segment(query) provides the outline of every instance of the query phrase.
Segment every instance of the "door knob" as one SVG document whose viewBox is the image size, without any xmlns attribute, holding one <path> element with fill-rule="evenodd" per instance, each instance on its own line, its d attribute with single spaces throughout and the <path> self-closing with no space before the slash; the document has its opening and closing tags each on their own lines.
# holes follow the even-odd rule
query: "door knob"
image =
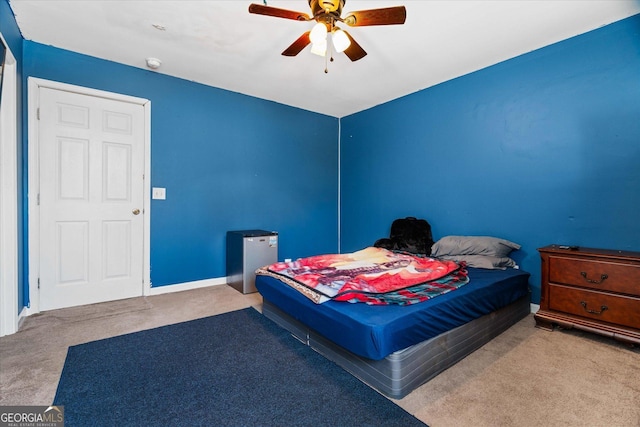
<svg viewBox="0 0 640 427">
<path fill-rule="evenodd" d="M 132 212 L 134 215 L 138 215 L 140 212 L 140 210 L 136 208 L 137 209 L 133 209 Z"/>
</svg>

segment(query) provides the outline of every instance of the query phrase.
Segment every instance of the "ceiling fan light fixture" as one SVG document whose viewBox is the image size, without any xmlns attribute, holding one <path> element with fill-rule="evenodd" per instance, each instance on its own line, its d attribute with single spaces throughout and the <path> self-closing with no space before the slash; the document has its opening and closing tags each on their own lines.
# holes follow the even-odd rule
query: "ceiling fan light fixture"
<svg viewBox="0 0 640 427">
<path fill-rule="evenodd" d="M 397 6 L 356 11 L 342 19 L 342 10 L 347 0 L 308 0 L 311 14 L 304 13 L 268 6 L 264 0 L 264 5 L 253 3 L 249 6 L 249 13 L 305 22 L 317 21 L 312 30 L 307 30 L 287 48 L 281 54 L 285 56 L 296 56 L 311 43 L 313 53 L 326 56 L 328 51 L 328 43 L 331 43 L 330 50 L 330 60 L 333 61 L 333 51 L 342 52 L 353 62 L 361 59 L 368 54 L 347 32 L 341 31 L 336 27 L 336 23 L 353 27 L 392 25 L 404 24 L 406 20 L 406 8 L 402 6 Z M 332 33 L 331 41 L 326 40 L 328 31 Z"/>
<path fill-rule="evenodd" d="M 314 44 L 321 43 L 322 41 L 326 41 L 327 33 L 327 29 L 325 23 L 317 23 L 313 28 L 309 36 L 310 41 Z"/>
<path fill-rule="evenodd" d="M 337 52 L 342 52 L 348 48 L 351 44 L 350 40 L 344 31 L 340 29 L 335 29 L 332 33 L 332 40 L 334 47 Z"/>
</svg>

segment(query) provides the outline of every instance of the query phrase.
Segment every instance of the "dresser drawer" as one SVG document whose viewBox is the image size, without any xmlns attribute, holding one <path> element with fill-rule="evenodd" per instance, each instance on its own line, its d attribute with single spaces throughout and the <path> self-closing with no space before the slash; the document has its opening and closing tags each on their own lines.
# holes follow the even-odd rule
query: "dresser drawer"
<svg viewBox="0 0 640 427">
<path fill-rule="evenodd" d="M 599 321 L 612 323 L 633 328 L 640 328 L 640 298 L 619 296 L 601 292 L 558 285 L 549 284 L 549 309 L 572 314 Z"/>
<path fill-rule="evenodd" d="M 572 285 L 587 288 L 620 293 L 631 295 L 640 296 L 640 264 L 625 264 L 603 260 L 578 259 L 574 258 L 553 256 L 549 258 L 549 282 Z"/>
</svg>

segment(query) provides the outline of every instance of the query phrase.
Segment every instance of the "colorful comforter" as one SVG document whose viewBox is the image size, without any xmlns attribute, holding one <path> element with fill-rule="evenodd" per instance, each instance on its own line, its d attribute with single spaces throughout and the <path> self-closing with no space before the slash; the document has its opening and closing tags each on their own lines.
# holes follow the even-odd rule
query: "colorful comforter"
<svg viewBox="0 0 640 427">
<path fill-rule="evenodd" d="M 258 269 L 255 274 L 269 275 L 276 277 L 318 304 L 331 300 L 353 302 L 363 302 L 376 305 L 397 304 L 405 305 L 418 303 L 459 288 L 469 281 L 464 263 L 415 256 L 404 253 L 398 253 L 380 248 L 370 247 L 357 252 L 346 254 L 319 255 L 288 262 L 277 263 Z"/>
</svg>

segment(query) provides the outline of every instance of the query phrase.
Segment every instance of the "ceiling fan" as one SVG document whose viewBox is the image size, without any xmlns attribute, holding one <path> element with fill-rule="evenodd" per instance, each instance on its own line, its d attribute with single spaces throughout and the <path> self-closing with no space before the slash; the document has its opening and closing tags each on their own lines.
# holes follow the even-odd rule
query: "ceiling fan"
<svg viewBox="0 0 640 427">
<path fill-rule="evenodd" d="M 366 51 L 345 31 L 339 28 L 336 24 L 342 23 L 352 27 L 362 26 L 385 25 L 404 24 L 406 17 L 406 8 L 401 6 L 350 12 L 345 18 L 341 17 L 343 7 L 347 0 L 308 0 L 311 11 L 311 15 L 304 13 L 254 3 L 249 6 L 250 13 L 301 21 L 318 21 L 313 29 L 304 33 L 286 49 L 281 54 L 285 56 L 295 56 L 303 50 L 307 45 L 312 44 L 311 52 L 322 56 L 326 55 L 328 44 L 326 35 L 331 34 L 332 47 L 338 52 L 344 52 L 351 61 L 356 61 L 367 55 Z"/>
</svg>

